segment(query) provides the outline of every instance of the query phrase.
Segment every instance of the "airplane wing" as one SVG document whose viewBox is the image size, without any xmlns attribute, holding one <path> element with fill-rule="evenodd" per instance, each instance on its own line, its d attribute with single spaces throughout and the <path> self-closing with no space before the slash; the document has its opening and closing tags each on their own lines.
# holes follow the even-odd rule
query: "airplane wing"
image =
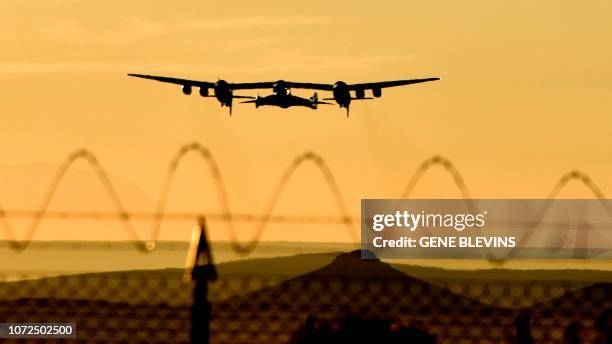
<svg viewBox="0 0 612 344">
<path fill-rule="evenodd" d="M 333 91 L 333 84 L 308 83 L 296 82 L 287 82 L 288 87 L 291 88 L 310 89 L 314 90 Z"/>
<path fill-rule="evenodd" d="M 294 88 L 307 89 L 318 90 L 333 91 L 333 84 L 306 83 L 298 82 L 291 82 L 287 81 L 285 85 L 289 88 Z M 230 83 L 231 88 L 236 90 L 249 89 L 262 89 L 273 88 L 276 82 L 257 82 L 253 83 Z"/>
<path fill-rule="evenodd" d="M 127 76 L 153 80 L 166 83 L 179 84 L 177 85 L 190 86 L 213 88 L 216 83 L 201 81 L 169 77 L 148 75 L 138 74 L 127 74 Z M 234 90 L 259 89 L 272 88 L 275 82 L 256 82 L 254 83 L 229 83 L 229 87 Z"/>
<path fill-rule="evenodd" d="M 425 78 L 423 79 L 402 80 L 390 81 L 376 82 L 370 83 L 352 84 L 348 85 L 350 90 L 364 89 L 374 89 L 401 86 L 413 84 L 426 82 L 440 80 L 440 78 Z"/>
<path fill-rule="evenodd" d="M 229 83 L 230 87 L 234 90 L 238 90 L 257 89 L 262 89 L 271 88 L 274 86 L 274 82 L 256 82 L 252 83 Z"/>
<path fill-rule="evenodd" d="M 348 85 L 349 90 L 356 90 L 377 89 L 400 86 L 432 81 L 439 80 L 441 78 L 425 78 L 423 79 L 401 80 L 354 84 Z M 194 86 L 204 88 L 213 88 L 215 84 L 210 82 L 176 78 L 150 75 L 136 74 L 127 74 L 128 76 L 154 80 L 161 82 L 176 84 L 186 86 Z M 328 91 L 333 91 L 334 84 L 309 83 L 297 82 L 286 82 L 287 87 L 292 88 L 306 89 Z M 255 82 L 251 83 L 230 83 L 229 87 L 234 90 L 239 90 L 262 89 L 273 88 L 276 82 Z"/>
<path fill-rule="evenodd" d="M 159 76 L 148 75 L 138 74 L 127 74 L 127 76 L 153 80 L 161 82 L 168 83 L 176 84 L 186 86 L 193 86 L 205 88 L 213 88 L 215 83 L 193 80 L 176 78 Z"/>
<path fill-rule="evenodd" d="M 348 85 L 349 90 L 365 89 L 374 89 L 392 87 L 401 86 L 432 81 L 439 80 L 441 78 L 425 78 L 423 79 L 401 80 L 392 81 L 388 81 L 369 83 L 352 84 Z M 287 86 L 290 88 L 311 89 L 314 90 L 333 91 L 334 84 L 309 83 L 295 82 L 287 82 Z M 263 88 L 271 87 L 270 83 L 261 83 Z"/>
</svg>

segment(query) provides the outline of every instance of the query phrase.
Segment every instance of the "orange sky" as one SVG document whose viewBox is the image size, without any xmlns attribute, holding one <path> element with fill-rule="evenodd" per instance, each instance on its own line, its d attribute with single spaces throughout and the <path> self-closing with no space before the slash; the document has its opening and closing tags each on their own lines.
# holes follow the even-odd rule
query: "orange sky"
<svg viewBox="0 0 612 344">
<path fill-rule="evenodd" d="M 181 145 L 196 140 L 212 150 L 222 169 L 234 211 L 260 213 L 283 170 L 296 155 L 310 149 L 322 155 L 333 170 L 353 214 L 358 215 L 360 198 L 396 198 L 420 162 L 436 153 L 448 157 L 458 166 L 475 198 L 543 198 L 561 175 L 575 167 L 588 173 L 607 194 L 612 194 L 610 138 L 612 106 L 612 3 L 603 0 L 586 2 L 566 1 L 386 1 L 381 7 L 371 2 L 337 1 L 268 1 L 224 3 L 190 0 L 171 5 L 164 1 L 29 1 L 5 0 L 0 3 L 0 103 L 2 148 L 0 158 L 0 202 L 7 208 L 35 208 L 54 168 L 73 150 L 84 147 L 96 153 L 105 168 L 117 177 L 128 209 L 152 210 L 168 161 Z M 232 119 L 215 100 L 183 96 L 178 87 L 124 77 L 125 72 L 160 74 L 214 81 L 219 77 L 235 82 L 280 79 L 322 82 L 356 82 L 437 76 L 443 81 L 384 91 L 382 99 L 353 104 L 349 120 L 338 107 L 287 110 L 236 105 Z M 336 209 L 317 171 L 311 167 L 301 169 L 280 202 L 277 213 L 336 215 Z M 186 160 L 173 192 L 170 208 L 176 210 L 218 210 L 206 169 L 194 158 Z M 116 223 L 46 223 L 37 234 L 38 239 L 118 239 L 127 238 Z M 61 190 L 53 209 L 110 209 L 93 178 L 75 176 Z M 285 226 L 271 229 L 263 238 L 271 240 L 349 240 L 343 228 Z M 415 191 L 417 197 L 455 197 L 459 195 L 447 176 L 436 168 Z M 164 239 L 188 239 L 191 232 L 183 224 L 164 227 Z M 571 186 L 562 196 L 586 197 L 580 186 Z M 213 236 L 222 240 L 226 233 L 213 227 Z M 246 238 L 252 227 L 239 226 Z M 21 234 L 26 223 L 14 222 Z"/>
</svg>

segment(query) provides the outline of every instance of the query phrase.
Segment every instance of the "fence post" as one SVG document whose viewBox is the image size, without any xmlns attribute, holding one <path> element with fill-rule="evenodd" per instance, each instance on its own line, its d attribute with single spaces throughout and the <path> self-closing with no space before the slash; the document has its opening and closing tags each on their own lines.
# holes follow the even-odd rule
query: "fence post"
<svg viewBox="0 0 612 344">
<path fill-rule="evenodd" d="M 192 242 L 187 264 L 192 266 L 190 273 L 191 280 L 195 282 L 193 290 L 193 303 L 191 309 L 191 343 L 204 344 L 209 344 L 210 320 L 211 311 L 208 296 L 208 283 L 216 280 L 217 276 L 216 270 L 213 262 L 211 248 L 206 235 L 206 223 L 204 218 L 200 218 L 198 222 L 198 227 L 194 233 L 194 238 L 192 238 Z"/>
</svg>

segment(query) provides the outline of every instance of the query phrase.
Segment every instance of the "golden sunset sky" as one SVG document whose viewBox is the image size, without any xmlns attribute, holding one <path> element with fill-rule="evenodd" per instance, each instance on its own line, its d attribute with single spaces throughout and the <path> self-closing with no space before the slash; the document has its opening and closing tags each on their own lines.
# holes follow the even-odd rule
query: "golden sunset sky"
<svg viewBox="0 0 612 344">
<path fill-rule="evenodd" d="M 606 194 L 612 195 L 612 119 L 612 1 L 497 1 L 483 0 L 453 1 L 424 0 L 368 2 L 346 1 L 291 1 L 219 2 L 186 0 L 181 2 L 151 1 L 3 0 L 0 4 L 0 191 L 0 203 L 7 209 L 36 208 L 55 169 L 71 151 L 84 147 L 94 152 L 112 177 L 129 210 L 153 210 L 167 164 L 181 145 L 195 140 L 211 149 L 220 166 L 234 211 L 260 214 L 282 173 L 295 156 L 305 151 L 316 151 L 330 165 L 354 217 L 359 214 L 360 198 L 397 198 L 419 163 L 437 153 L 450 159 L 461 172 L 475 198 L 543 198 L 563 174 L 575 168 L 587 172 Z M 442 81 L 385 90 L 381 99 L 353 103 L 349 120 L 338 106 L 321 107 L 318 111 L 302 108 L 282 109 L 235 105 L 233 118 L 215 100 L 183 95 L 177 86 L 124 77 L 128 71 L 212 81 L 220 77 L 232 82 L 288 80 L 332 83 L 340 79 L 350 83 L 438 76 Z M 334 215 L 338 212 L 319 172 L 311 164 L 298 171 L 279 203 L 276 213 Z M 186 160 L 177 177 L 169 208 L 178 211 L 219 209 L 207 168 L 194 156 Z M 58 210 L 108 210 L 112 209 L 86 164 L 78 163 L 50 208 Z M 36 239 L 128 239 L 117 222 L 93 223 L 44 222 Z M 264 240 L 345 241 L 350 239 L 341 226 L 271 226 Z M 414 197 L 443 198 L 460 196 L 450 177 L 435 167 L 415 190 Z M 191 226 L 169 223 L 163 230 L 162 239 L 189 239 Z M 571 185 L 561 197 L 590 197 L 580 185 Z M 211 228 L 213 238 L 226 239 L 225 228 L 219 224 Z M 12 221 L 18 235 L 23 235 L 28 221 Z M 241 237 L 249 237 L 253 224 L 240 225 Z M 148 222 L 137 223 L 140 233 L 146 237 Z M 310 97 L 310 91 L 293 92 Z"/>
</svg>

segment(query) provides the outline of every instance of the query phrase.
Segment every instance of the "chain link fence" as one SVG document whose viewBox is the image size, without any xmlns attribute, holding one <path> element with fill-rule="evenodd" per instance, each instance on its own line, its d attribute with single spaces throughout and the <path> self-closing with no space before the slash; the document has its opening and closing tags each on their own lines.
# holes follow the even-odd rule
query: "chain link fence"
<svg viewBox="0 0 612 344">
<path fill-rule="evenodd" d="M 350 340 L 360 342 L 375 334 L 379 340 L 395 335 L 399 338 L 413 338 L 413 342 L 427 342 L 422 338 L 433 338 L 438 343 L 514 343 L 521 341 L 521 331 L 530 335 L 535 343 L 567 343 L 575 332 L 581 343 L 601 343 L 610 327 L 610 311 L 612 307 L 612 289 L 609 284 L 579 285 L 561 281 L 530 281 L 518 283 L 470 280 L 441 280 L 423 281 L 400 273 L 375 275 L 366 278 L 358 274 L 340 275 L 326 267 L 298 277 L 233 275 L 220 277 L 209 285 L 208 297 L 211 306 L 210 327 L 210 343 L 312 343 L 345 342 L 349 334 L 363 333 L 358 337 Z M 183 283 L 181 270 L 156 270 L 74 275 L 0 282 L 0 319 L 4 322 L 73 322 L 77 324 L 77 339 L 50 339 L 45 342 L 114 343 L 190 343 L 191 315 L 193 284 Z M 26 339 L 4 340 L 8 343 L 25 343 Z M 414 337 L 426 334 L 431 337 Z"/>
</svg>

